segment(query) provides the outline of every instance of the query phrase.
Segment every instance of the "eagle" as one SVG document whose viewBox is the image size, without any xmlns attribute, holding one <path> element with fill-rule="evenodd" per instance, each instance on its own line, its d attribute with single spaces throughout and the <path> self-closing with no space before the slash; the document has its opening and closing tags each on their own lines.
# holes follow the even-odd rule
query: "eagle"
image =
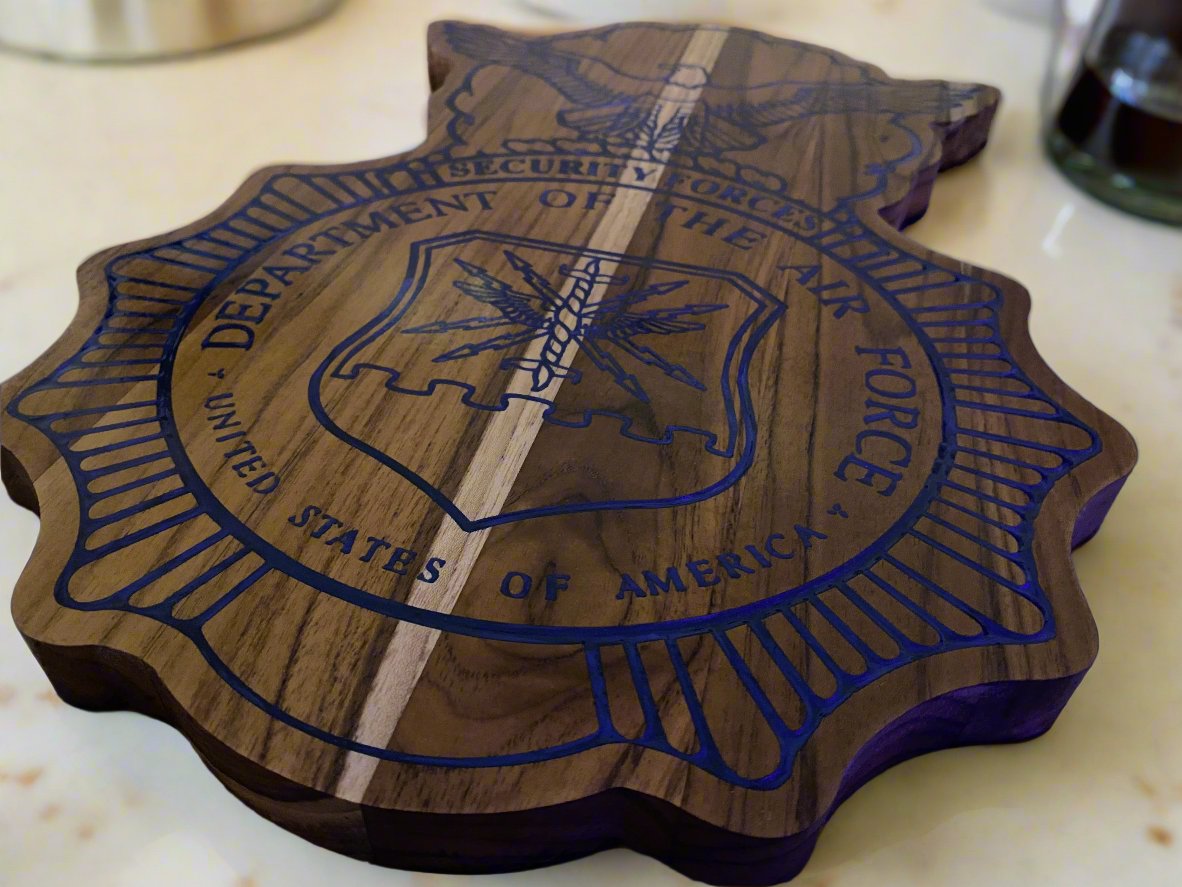
<svg viewBox="0 0 1182 887">
<path fill-rule="evenodd" d="M 575 131 L 581 140 L 628 148 L 647 148 L 653 155 L 676 147 L 694 154 L 712 156 L 755 149 L 769 140 L 764 130 L 783 123 L 834 114 L 942 115 L 979 93 L 977 85 L 929 81 L 899 81 L 867 79 L 857 82 L 786 81 L 755 85 L 721 85 L 711 81 L 708 69 L 694 64 L 663 65 L 664 76 L 655 78 L 635 76 L 590 57 L 555 48 L 550 40 L 521 38 L 490 27 L 449 23 L 445 32 L 452 48 L 480 63 L 510 66 L 540 79 L 560 93 L 571 106 L 558 112 L 558 124 Z"/>
</svg>

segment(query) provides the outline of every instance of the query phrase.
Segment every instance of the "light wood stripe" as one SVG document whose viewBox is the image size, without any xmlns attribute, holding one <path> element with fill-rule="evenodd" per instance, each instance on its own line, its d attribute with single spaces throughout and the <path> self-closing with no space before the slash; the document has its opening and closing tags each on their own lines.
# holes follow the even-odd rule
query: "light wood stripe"
<svg viewBox="0 0 1182 887">
<path fill-rule="evenodd" d="M 500 513 L 541 427 L 547 404 L 514 396 L 505 410 L 492 414 L 453 501 L 465 515 L 472 517 Z M 438 629 L 400 621 L 388 643 L 364 703 L 353 738 L 360 743 L 383 748 L 388 745 L 441 633 Z M 446 582 L 416 587 L 407 600 L 410 605 L 440 612 L 451 612 L 484 546 L 489 530 L 467 532 L 446 517 L 427 552 L 447 560 Z M 586 246 L 590 249 L 614 252 L 625 251 L 652 198 L 652 192 L 623 188 L 613 197 Z M 361 803 L 380 759 L 372 756 L 349 751 L 334 793 L 340 797 Z M 679 62 L 711 70 L 727 37 L 727 29 L 696 30 Z M 506 390 L 511 394 L 529 394 L 553 403 L 564 380 L 556 375 L 542 392 L 532 391 L 532 375 L 523 369 L 514 373 Z M 667 85 L 660 99 L 682 103 L 695 100 L 703 88 L 688 96 L 685 86 Z M 648 160 L 657 182 L 666 164 L 639 148 L 632 153 L 635 160 Z M 533 340 L 523 357 L 538 359 L 545 339 Z M 585 304 L 592 305 L 601 300 L 608 285 L 600 283 L 589 295 Z M 563 354 L 568 367 L 578 349 L 573 340 Z M 599 269 L 602 276 L 614 273 L 615 263 L 603 260 Z M 574 281 L 568 280 L 561 295 L 568 296 Z"/>
</svg>

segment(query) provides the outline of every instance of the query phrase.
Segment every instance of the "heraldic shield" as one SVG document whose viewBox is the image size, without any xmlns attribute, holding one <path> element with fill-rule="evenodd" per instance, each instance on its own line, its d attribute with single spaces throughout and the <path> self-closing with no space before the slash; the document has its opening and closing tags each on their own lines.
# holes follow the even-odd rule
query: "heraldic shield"
<svg viewBox="0 0 1182 887">
<path fill-rule="evenodd" d="M 385 309 L 336 346 L 312 377 L 310 396 L 314 412 L 329 431 L 415 484 L 467 530 L 518 520 L 584 511 L 666 507 L 704 500 L 738 482 L 751 463 L 760 424 L 748 392 L 747 368 L 762 338 L 787 306 L 739 273 L 488 232 L 469 231 L 416 242 L 409 249 L 405 278 Z M 499 457 L 480 450 L 492 423 L 514 421 L 514 445 L 529 450 L 520 473 L 502 497 L 465 497 L 464 478 L 476 463 Z M 445 424 L 456 429 L 453 441 L 441 443 L 438 430 Z"/>
</svg>

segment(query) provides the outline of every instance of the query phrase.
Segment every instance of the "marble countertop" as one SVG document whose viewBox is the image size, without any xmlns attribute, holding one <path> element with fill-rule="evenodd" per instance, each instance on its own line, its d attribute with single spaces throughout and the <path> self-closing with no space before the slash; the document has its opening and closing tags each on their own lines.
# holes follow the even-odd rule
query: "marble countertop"
<svg viewBox="0 0 1182 887">
<path fill-rule="evenodd" d="M 1026 284 L 1033 294 L 1032 337 L 1060 376 L 1131 428 L 1142 459 L 1100 535 L 1076 555 L 1076 568 L 1100 626 L 1100 658 L 1052 732 L 1030 744 L 945 751 L 898 766 L 862 789 L 835 814 L 799 884 L 803 887 L 876 885 L 1177 885 L 1182 879 L 1182 589 L 1169 564 L 1182 533 L 1182 232 L 1120 215 L 1071 188 L 1049 165 L 1036 147 L 1037 94 L 1050 36 L 1045 25 L 1005 15 L 983 0 L 848 0 L 733 3 L 729 20 L 836 48 L 903 75 L 996 83 L 1006 96 L 989 149 L 974 163 L 941 178 L 928 215 L 910 235 L 944 253 L 1002 271 Z M 472 3 L 352 0 L 324 23 L 285 38 L 215 55 L 155 65 L 85 67 L 0 55 L 0 376 L 12 375 L 47 347 L 67 325 L 76 304 L 74 268 L 96 250 L 179 226 L 212 210 L 253 169 L 274 161 L 340 162 L 379 156 L 412 147 L 421 137 L 427 88 L 423 32 L 431 18 L 476 16 Z M 10 887 L 176 885 L 460 885 L 459 878 L 382 870 L 317 848 L 263 821 L 224 791 L 174 730 L 138 715 L 77 712 L 58 701 L 6 614 L 0 617 L 0 882 Z M 481 884 L 685 883 L 657 862 L 615 850 L 556 869 L 481 880 Z M 37 519 L 0 496 L 0 598 L 6 600 L 39 530 Z M 519 26 L 554 26 L 528 3 L 480 3 L 479 18 Z"/>
</svg>

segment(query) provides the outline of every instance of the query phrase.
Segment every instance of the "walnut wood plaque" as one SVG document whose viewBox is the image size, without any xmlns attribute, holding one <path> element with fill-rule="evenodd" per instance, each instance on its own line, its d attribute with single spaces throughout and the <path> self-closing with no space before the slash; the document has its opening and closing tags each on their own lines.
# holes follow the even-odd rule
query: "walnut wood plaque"
<svg viewBox="0 0 1182 887">
<path fill-rule="evenodd" d="M 15 621 L 64 699 L 86 708 L 136 708 L 178 726 L 229 790 L 266 816 L 320 844 L 382 864 L 441 871 L 495 871 L 542 865 L 625 844 L 706 882 L 763 884 L 794 876 L 836 804 L 891 763 L 941 746 L 1031 738 L 1049 727 L 1096 654 L 1096 630 L 1071 568 L 1070 548 L 1093 533 L 1135 458 L 1128 433 L 1063 384 L 1041 361 L 1027 334 L 1028 295 L 1016 282 L 926 250 L 897 231 L 923 212 L 936 173 L 982 149 L 999 94 L 981 85 L 892 80 L 879 69 L 825 49 L 727 27 L 635 25 L 538 38 L 447 22 L 431 28 L 429 135 L 412 153 L 348 166 L 266 168 L 209 217 L 172 233 L 102 252 L 80 269 L 80 312 L 58 344 L 4 388 L 4 476 L 13 499 L 41 513 L 42 532 L 14 596 Z"/>
</svg>

